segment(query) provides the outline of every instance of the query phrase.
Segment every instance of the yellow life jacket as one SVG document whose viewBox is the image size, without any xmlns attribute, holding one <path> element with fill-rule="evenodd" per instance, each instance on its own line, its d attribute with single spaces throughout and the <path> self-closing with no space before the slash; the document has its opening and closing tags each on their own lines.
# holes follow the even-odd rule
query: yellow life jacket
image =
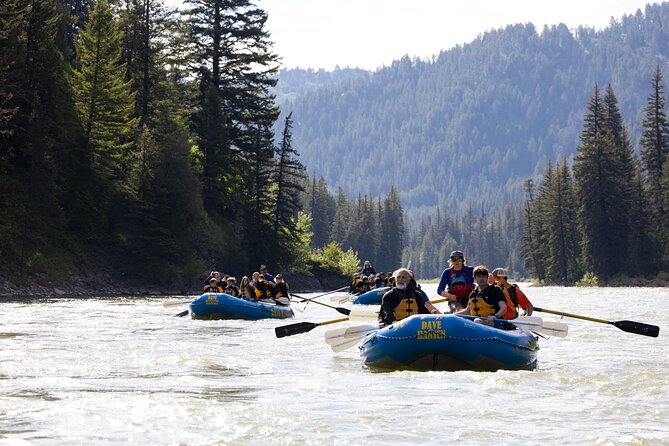
<svg viewBox="0 0 669 446">
<path fill-rule="evenodd" d="M 494 305 L 490 305 L 484 300 L 482 295 L 478 294 L 477 293 L 474 297 L 470 297 L 469 301 L 470 313 L 475 316 L 485 317 L 490 316 L 496 313 Z"/>
<path fill-rule="evenodd" d="M 395 317 L 395 321 L 398 321 L 408 317 L 419 313 L 419 309 L 417 301 L 415 296 L 410 296 L 400 300 L 399 304 L 394 308 L 393 312 Z"/>
<path fill-rule="evenodd" d="M 246 300 L 249 300 L 256 296 L 252 296 L 247 286 L 245 286 L 240 288 L 240 297 L 241 297 Z M 255 290 L 255 288 L 252 289 Z"/>
</svg>

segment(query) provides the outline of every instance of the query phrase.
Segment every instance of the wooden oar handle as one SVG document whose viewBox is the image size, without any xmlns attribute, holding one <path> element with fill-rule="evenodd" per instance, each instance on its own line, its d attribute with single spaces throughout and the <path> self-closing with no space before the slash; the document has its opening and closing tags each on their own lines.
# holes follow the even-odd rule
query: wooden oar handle
<svg viewBox="0 0 669 446">
<path fill-rule="evenodd" d="M 548 313 L 562 316 L 585 320 L 595 322 L 606 324 L 612 324 L 612 322 L 606 320 L 589 317 L 564 312 L 534 307 L 534 311 L 536 311 Z"/>
</svg>

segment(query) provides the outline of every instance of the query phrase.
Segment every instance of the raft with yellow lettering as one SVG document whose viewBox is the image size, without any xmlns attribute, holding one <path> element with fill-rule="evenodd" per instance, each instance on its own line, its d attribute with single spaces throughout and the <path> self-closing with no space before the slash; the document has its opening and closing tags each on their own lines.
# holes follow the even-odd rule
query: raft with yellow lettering
<svg viewBox="0 0 669 446">
<path fill-rule="evenodd" d="M 353 304 L 370 305 L 380 305 L 382 300 L 383 295 L 390 290 L 390 287 L 384 287 L 372 289 L 362 294 L 352 297 L 351 300 Z"/>
<path fill-rule="evenodd" d="M 447 371 L 470 370 L 493 371 L 502 369 L 515 370 L 530 370 L 536 368 L 538 347 L 537 338 L 531 333 L 519 330 L 504 330 L 476 323 L 471 320 L 453 315 L 439 314 L 431 315 L 415 315 L 373 332 L 365 337 L 360 348 L 363 364 L 367 367 L 378 369 L 405 370 L 443 370 Z"/>
<path fill-rule="evenodd" d="M 223 293 L 205 293 L 190 303 L 190 311 L 192 319 L 203 319 L 207 320 L 220 319 L 234 319 L 257 320 L 271 318 L 281 319 L 290 318 L 294 316 L 293 310 L 289 306 L 279 305 L 267 300 L 247 300 L 239 298 Z"/>
</svg>

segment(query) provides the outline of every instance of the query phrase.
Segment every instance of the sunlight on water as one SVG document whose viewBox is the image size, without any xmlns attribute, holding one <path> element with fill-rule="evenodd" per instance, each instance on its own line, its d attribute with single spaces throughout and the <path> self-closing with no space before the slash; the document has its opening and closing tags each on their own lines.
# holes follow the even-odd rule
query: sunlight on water
<svg viewBox="0 0 669 446">
<path fill-rule="evenodd" d="M 161 299 L 53 299 L 2 302 L 0 326 L 0 445 L 11 444 L 251 444 L 385 444 L 397 445 L 454 442 L 461 444 L 538 444 L 669 445 L 669 365 L 666 329 L 669 319 L 663 305 L 669 300 L 669 289 L 617 288 L 613 289 L 541 288 L 525 290 L 536 306 L 614 321 L 632 320 L 661 326 L 659 339 L 623 332 L 614 326 L 538 313 L 544 319 L 569 323 L 569 337 L 540 339 L 539 365 L 535 371 L 465 372 L 373 372 L 362 368 L 356 347 L 334 354 L 323 340 L 323 332 L 345 324 L 319 327 L 305 334 L 276 339 L 273 328 L 299 321 L 317 322 L 340 317 L 334 310 L 314 305 L 296 305 L 296 320 L 232 321 L 201 321 L 171 317 L 186 307 L 163 308 Z M 424 287 L 433 297 L 435 284 Z"/>
</svg>

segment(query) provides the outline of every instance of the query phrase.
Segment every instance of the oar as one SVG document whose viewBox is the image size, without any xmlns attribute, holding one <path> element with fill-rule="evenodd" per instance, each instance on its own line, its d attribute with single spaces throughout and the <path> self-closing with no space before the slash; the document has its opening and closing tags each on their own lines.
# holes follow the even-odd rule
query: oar
<svg viewBox="0 0 669 446">
<path fill-rule="evenodd" d="M 295 298 L 301 299 L 301 302 L 311 302 L 330 308 L 334 309 L 342 314 L 346 315 L 350 315 L 351 310 L 341 307 L 336 307 L 314 300 L 312 300 L 316 298 L 321 296 L 317 296 L 313 298 L 307 299 L 303 297 L 296 294 L 292 294 L 292 297 L 297 297 Z"/>
<path fill-rule="evenodd" d="M 623 331 L 636 334 L 652 337 L 658 337 L 659 333 L 659 327 L 657 326 L 646 324 L 638 322 L 625 320 L 619 321 L 610 321 L 584 316 L 558 311 L 534 307 L 534 311 L 544 312 L 552 314 L 605 324 L 613 325 Z"/>
<path fill-rule="evenodd" d="M 192 302 L 192 300 L 188 300 L 190 301 L 163 301 L 163 303 L 162 303 L 164 307 L 169 307 L 180 306 L 186 304 L 188 304 Z"/>
<path fill-rule="evenodd" d="M 360 325 L 358 326 L 353 326 L 341 329 L 331 330 L 325 333 L 325 340 L 331 347 L 334 352 L 340 352 L 356 345 L 359 341 L 361 339 L 368 334 L 379 329 L 380 328 L 368 325 Z"/>
<path fill-rule="evenodd" d="M 299 297 L 305 301 L 311 301 L 318 298 L 341 291 L 348 288 L 348 286 L 345 286 L 338 289 L 326 292 L 318 295 L 311 298 L 307 298 Z"/>
<path fill-rule="evenodd" d="M 321 322 L 322 323 L 303 322 L 277 327 L 275 329 L 276 338 L 280 338 L 308 332 L 319 326 L 337 323 L 340 322 L 348 321 L 348 318 L 342 318 L 333 320 Z"/>
<path fill-rule="evenodd" d="M 176 317 L 183 317 L 189 314 L 189 310 L 186 310 L 184 311 L 174 315 Z"/>
<path fill-rule="evenodd" d="M 347 292 L 345 294 L 339 295 L 335 295 L 330 298 L 331 301 L 339 303 L 343 303 L 346 302 L 350 299 L 351 295 Z"/>
</svg>

